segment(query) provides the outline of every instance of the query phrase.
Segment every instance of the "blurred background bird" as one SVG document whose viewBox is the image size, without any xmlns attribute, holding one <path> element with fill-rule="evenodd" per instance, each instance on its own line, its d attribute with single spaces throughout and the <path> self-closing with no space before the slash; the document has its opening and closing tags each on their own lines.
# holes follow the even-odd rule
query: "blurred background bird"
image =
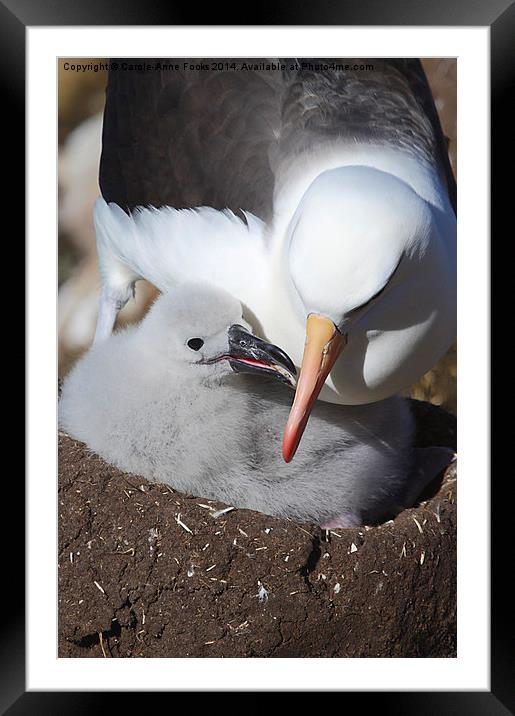
<svg viewBox="0 0 515 716">
<path fill-rule="evenodd" d="M 60 152 L 59 175 L 60 184 L 59 299 L 59 331 L 60 375 L 65 374 L 75 359 L 90 343 L 94 332 L 99 294 L 99 283 L 96 263 L 92 209 L 94 200 L 98 193 L 98 163 L 100 154 L 101 114 L 106 77 L 101 73 L 89 73 L 73 74 L 64 70 L 63 59 L 60 70 Z M 455 106 L 456 64 L 454 60 L 424 60 L 423 64 L 431 87 L 449 147 L 451 163 L 455 170 L 456 135 Z M 455 385 L 455 347 L 452 347 L 445 357 L 410 390 L 411 396 L 428 400 L 454 411 L 456 398 Z M 154 288 L 139 281 L 136 302 L 130 301 L 118 317 L 120 323 L 137 319 L 144 313 L 155 294 Z M 202 112 L 202 106 L 195 106 L 195 111 Z M 196 103 L 202 103 L 201 96 Z"/>
</svg>

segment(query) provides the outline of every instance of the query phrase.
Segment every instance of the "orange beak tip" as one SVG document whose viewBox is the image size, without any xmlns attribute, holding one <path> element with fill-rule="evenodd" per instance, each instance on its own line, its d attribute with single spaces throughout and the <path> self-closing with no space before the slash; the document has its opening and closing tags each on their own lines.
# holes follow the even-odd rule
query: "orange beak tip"
<svg viewBox="0 0 515 716">
<path fill-rule="evenodd" d="M 339 332 L 331 320 L 311 313 L 308 319 L 306 333 L 306 342 L 302 364 L 294 399 L 284 434 L 282 452 L 284 460 L 288 463 L 293 459 L 307 424 L 311 410 L 331 370 L 345 343 L 345 339 Z"/>
<path fill-rule="evenodd" d="M 290 462 L 293 456 L 294 452 L 294 444 L 293 437 L 287 428 L 283 436 L 282 449 L 282 456 L 285 462 L 288 463 Z"/>
</svg>

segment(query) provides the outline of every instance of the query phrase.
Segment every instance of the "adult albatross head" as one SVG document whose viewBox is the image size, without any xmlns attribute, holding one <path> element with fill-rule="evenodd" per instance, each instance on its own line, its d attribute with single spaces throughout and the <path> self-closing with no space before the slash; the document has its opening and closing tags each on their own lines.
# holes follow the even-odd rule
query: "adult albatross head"
<svg viewBox="0 0 515 716">
<path fill-rule="evenodd" d="M 432 211 L 428 204 L 404 182 L 391 174 L 364 166 L 346 166 L 324 172 L 317 177 L 302 197 L 291 223 L 286 250 L 292 282 L 306 316 L 306 342 L 294 401 L 284 433 L 283 456 L 287 463 L 293 458 L 309 418 L 311 409 L 334 366 L 356 334 L 363 335 L 363 318 L 374 306 L 376 318 L 383 312 L 395 318 L 400 328 L 405 326 L 409 311 L 402 287 L 408 284 L 415 285 L 421 271 L 428 270 L 427 261 L 438 261 L 438 256 L 427 249 L 434 244 L 436 228 Z M 386 362 L 396 362 L 394 349 L 391 355 L 381 357 Z M 404 341 L 399 331 L 399 351 Z"/>
</svg>

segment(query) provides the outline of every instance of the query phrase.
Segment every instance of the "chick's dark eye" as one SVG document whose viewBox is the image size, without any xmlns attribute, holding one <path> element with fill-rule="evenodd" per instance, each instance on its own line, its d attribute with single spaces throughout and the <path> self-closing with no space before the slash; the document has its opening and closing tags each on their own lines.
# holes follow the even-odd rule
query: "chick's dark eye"
<svg viewBox="0 0 515 716">
<path fill-rule="evenodd" d="M 189 340 L 188 339 L 187 346 L 193 350 L 197 351 L 204 345 L 204 341 L 202 339 L 198 338 L 193 338 Z"/>
</svg>

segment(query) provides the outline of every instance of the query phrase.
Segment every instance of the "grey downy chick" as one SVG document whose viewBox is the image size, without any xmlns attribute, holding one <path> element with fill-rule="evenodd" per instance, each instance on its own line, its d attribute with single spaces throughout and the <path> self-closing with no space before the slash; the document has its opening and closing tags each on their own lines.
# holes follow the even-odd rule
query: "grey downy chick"
<svg viewBox="0 0 515 716">
<path fill-rule="evenodd" d="M 427 482 L 450 461 L 448 451 L 431 457 L 431 470 L 417 468 L 412 446 L 414 423 L 407 402 L 398 397 L 367 405 L 347 406 L 317 402 L 295 461 L 287 464 L 281 458 L 281 435 L 288 416 L 293 393 L 286 384 L 295 385 L 295 368 L 284 351 L 253 336 L 242 316 L 242 305 L 226 292 L 200 284 L 185 284 L 160 297 L 140 324 L 121 331 L 98 343 L 77 363 L 64 382 L 59 407 L 59 426 L 119 469 L 170 485 L 179 491 L 276 516 L 320 524 L 327 528 L 372 524 L 412 504 Z"/>
</svg>

